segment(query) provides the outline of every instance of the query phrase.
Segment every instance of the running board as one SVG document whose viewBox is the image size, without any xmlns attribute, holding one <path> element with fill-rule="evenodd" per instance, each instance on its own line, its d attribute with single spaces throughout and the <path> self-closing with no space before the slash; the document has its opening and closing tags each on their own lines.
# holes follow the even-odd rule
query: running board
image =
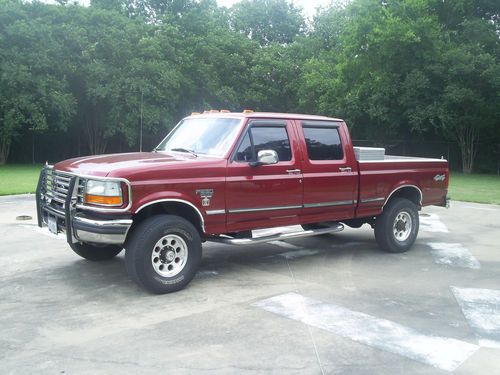
<svg viewBox="0 0 500 375">
<path fill-rule="evenodd" d="M 235 238 L 227 236 L 211 237 L 207 238 L 208 241 L 216 242 L 231 245 L 243 245 L 258 244 L 273 241 L 282 240 L 305 237 L 338 232 L 342 231 L 344 228 L 343 224 L 337 223 L 333 225 L 328 227 L 315 229 L 292 232 L 286 233 L 279 233 L 274 235 L 264 236 L 252 238 Z"/>
</svg>

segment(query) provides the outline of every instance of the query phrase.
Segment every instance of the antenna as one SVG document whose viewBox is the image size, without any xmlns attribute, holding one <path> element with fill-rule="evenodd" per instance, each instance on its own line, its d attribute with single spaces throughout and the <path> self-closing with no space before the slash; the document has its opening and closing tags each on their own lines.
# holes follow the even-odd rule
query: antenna
<svg viewBox="0 0 500 375">
<path fill-rule="evenodd" d="M 138 151 L 142 152 L 142 148 L 143 130 L 143 91 L 141 87 L 141 98 L 140 117 L 140 150 Z"/>
</svg>

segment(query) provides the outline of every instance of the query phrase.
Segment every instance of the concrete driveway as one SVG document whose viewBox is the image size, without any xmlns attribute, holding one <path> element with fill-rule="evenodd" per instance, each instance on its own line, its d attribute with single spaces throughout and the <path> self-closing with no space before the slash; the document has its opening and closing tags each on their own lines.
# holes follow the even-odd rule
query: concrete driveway
<svg viewBox="0 0 500 375">
<path fill-rule="evenodd" d="M 128 373 L 161 374 L 206 373 L 212 374 L 257 373 L 295 374 L 500 374 L 500 206 L 453 202 L 451 209 L 427 208 L 421 213 L 421 232 L 412 250 L 404 254 L 389 254 L 378 251 L 371 228 L 347 229 L 342 233 L 246 247 L 205 244 L 203 263 L 198 275 L 186 289 L 178 293 L 160 296 L 151 296 L 126 278 L 123 254 L 109 262 L 91 263 L 76 256 L 63 241 L 41 232 L 35 225 L 34 196 L 0 197 L 0 372 L 4 374 L 121 374 Z M 32 215 L 33 220 L 17 221 L 17 215 Z"/>
</svg>

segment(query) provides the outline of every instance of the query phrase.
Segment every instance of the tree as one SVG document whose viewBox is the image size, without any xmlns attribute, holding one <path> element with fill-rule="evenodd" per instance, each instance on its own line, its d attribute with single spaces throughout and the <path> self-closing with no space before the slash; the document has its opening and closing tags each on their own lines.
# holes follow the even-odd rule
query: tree
<svg viewBox="0 0 500 375">
<path fill-rule="evenodd" d="M 500 111 L 499 101 L 500 91 L 500 44 L 498 38 L 500 9 L 497 2 L 489 0 L 474 1 L 470 0 L 458 0 L 453 2 L 436 2 L 435 9 L 446 32 L 445 47 L 441 55 L 442 68 L 439 73 L 442 85 L 439 108 L 437 108 L 439 124 L 446 135 L 455 139 L 458 143 L 462 156 L 462 169 L 464 173 L 472 173 L 477 150 L 477 143 L 481 138 L 486 139 L 482 134 L 492 134 L 489 129 L 498 128 Z"/>
<path fill-rule="evenodd" d="M 264 48 L 257 49 L 252 58 L 247 81 L 244 92 L 245 103 L 247 107 L 258 111 L 291 112 L 297 112 L 298 108 L 298 97 L 297 93 L 300 87 L 303 67 L 306 58 L 303 54 L 303 46 L 299 43 L 295 43 L 285 46 L 274 43 Z"/>
<path fill-rule="evenodd" d="M 347 118 L 353 126 L 356 134 L 376 139 L 395 137 L 409 138 L 412 134 L 440 130 L 444 135 L 456 138 L 462 153 L 463 169 L 467 173 L 472 170 L 476 144 L 482 127 L 493 127 L 498 120 L 499 65 L 498 41 L 495 11 L 485 7 L 492 2 L 483 1 L 481 6 L 472 1 L 445 2 L 432 0 L 405 0 L 376 2 L 369 0 L 356 0 L 343 7 L 328 10 L 315 19 L 316 29 L 311 38 L 323 49 L 306 64 L 301 96 L 305 98 L 300 105 L 328 114 L 339 114 Z M 444 4 L 450 4 L 451 9 L 443 9 Z M 333 20 L 337 20 L 337 25 L 332 25 Z"/>
<path fill-rule="evenodd" d="M 141 121 L 148 146 L 157 142 L 174 123 L 190 112 L 213 108 L 239 110 L 249 107 L 258 110 L 317 113 L 345 118 L 351 126 L 354 136 L 380 140 L 436 136 L 456 140 L 462 152 L 464 172 L 472 170 L 478 141 L 500 142 L 498 133 L 500 73 L 499 10 L 496 0 L 353 0 L 337 1 L 317 14 L 308 31 L 300 10 L 287 0 L 244 0 L 229 9 L 218 7 L 215 0 L 92 0 L 90 8 L 76 5 L 71 1 L 59 0 L 57 5 L 17 0 L 0 0 L 0 163 L 4 163 L 11 147 L 38 130 L 46 133 L 43 145 L 54 159 L 80 154 L 137 149 Z M 20 147 L 15 156 L 19 159 L 22 152 Z"/>
<path fill-rule="evenodd" d="M 256 41 L 263 46 L 272 43 L 286 44 L 292 42 L 296 37 L 304 32 L 305 28 L 305 22 L 300 9 L 294 6 L 293 3 L 286 0 L 242 0 L 231 7 L 230 12 L 230 22 L 233 29 Z"/>
<path fill-rule="evenodd" d="M 60 70 L 64 60 L 64 53 L 60 46 L 53 39 L 54 29 L 43 20 L 45 7 L 36 3 L 28 5 L 15 1 L 3 1 L 0 5 L 0 164 L 5 164 L 7 160 L 13 139 L 20 136 L 25 130 L 38 131 L 50 128 L 66 129 L 69 121 L 75 110 L 75 101 L 68 89 L 67 82 L 61 78 Z"/>
<path fill-rule="evenodd" d="M 179 115 L 183 116 L 191 112 L 214 108 L 235 110 L 244 106 L 246 89 L 248 89 L 249 71 L 253 57 L 258 48 L 258 44 L 242 35 L 231 31 L 228 27 L 228 15 L 219 8 L 205 3 L 187 12 L 181 17 L 167 16 L 162 20 L 163 24 L 168 24 L 177 29 L 181 38 L 171 46 L 171 51 L 176 55 L 176 60 L 183 77 L 183 81 L 180 90 Z"/>
</svg>

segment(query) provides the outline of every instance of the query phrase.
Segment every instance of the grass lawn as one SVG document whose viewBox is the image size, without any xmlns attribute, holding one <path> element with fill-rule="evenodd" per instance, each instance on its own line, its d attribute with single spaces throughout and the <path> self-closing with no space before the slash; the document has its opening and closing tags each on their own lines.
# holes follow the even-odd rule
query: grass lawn
<svg viewBox="0 0 500 375">
<path fill-rule="evenodd" d="M 485 203 L 500 204 L 500 176 L 496 175 L 491 175 L 475 174 L 469 175 L 453 172 L 451 174 L 449 188 L 449 195 L 452 200 L 466 201 L 471 202 Z"/>
<path fill-rule="evenodd" d="M 28 193 L 33 193 L 35 192 L 39 174 L 42 167 L 41 165 L 5 165 L 0 167 L 0 195 L 4 195 Z"/>
</svg>

